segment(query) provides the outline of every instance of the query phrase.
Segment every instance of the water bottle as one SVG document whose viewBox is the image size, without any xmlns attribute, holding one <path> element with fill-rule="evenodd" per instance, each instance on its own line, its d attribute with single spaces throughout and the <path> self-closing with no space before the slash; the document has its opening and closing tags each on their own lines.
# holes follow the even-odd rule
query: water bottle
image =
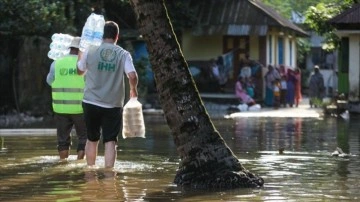
<svg viewBox="0 0 360 202">
<path fill-rule="evenodd" d="M 99 46 L 102 42 L 103 35 L 105 22 L 104 17 L 102 15 L 98 15 L 97 17 L 95 26 L 93 36 L 93 42 L 94 40 L 93 44 L 97 46 Z"/>
<path fill-rule="evenodd" d="M 48 53 L 48 57 L 51 59 L 55 60 L 68 54 L 69 54 L 70 50 L 69 47 L 73 38 L 73 37 L 67 34 L 57 33 L 56 33 L 52 35 L 51 40 L 52 38 L 52 42 L 50 45 L 50 50 Z"/>
<path fill-rule="evenodd" d="M 70 45 L 73 38 L 73 37 L 67 34 L 58 33 L 54 33 L 56 34 L 53 34 L 51 38 L 53 43 L 56 43 L 63 44 L 63 45 L 68 47 Z"/>
<path fill-rule="evenodd" d="M 88 47 L 89 45 L 93 45 L 98 46 L 100 45 L 102 41 L 103 31 L 105 23 L 104 17 L 101 15 L 97 15 L 99 14 L 92 13 L 87 19 L 87 20 L 83 28 L 81 37 L 80 46 L 80 51 L 84 52 Z"/>
<path fill-rule="evenodd" d="M 94 18 L 94 14 L 92 13 L 87 19 L 87 20 L 83 28 L 80 42 L 79 47 L 80 51 L 84 52 L 85 50 L 89 45 L 92 40 L 94 26 L 95 26 Z"/>
</svg>

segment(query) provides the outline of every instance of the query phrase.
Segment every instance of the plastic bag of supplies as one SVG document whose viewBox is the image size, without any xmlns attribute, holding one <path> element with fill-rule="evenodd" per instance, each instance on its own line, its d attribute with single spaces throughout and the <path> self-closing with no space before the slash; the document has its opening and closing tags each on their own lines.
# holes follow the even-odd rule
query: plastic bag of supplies
<svg viewBox="0 0 360 202">
<path fill-rule="evenodd" d="M 130 99 L 125 105 L 123 109 L 123 124 L 122 135 L 124 139 L 127 138 L 140 137 L 145 138 L 145 127 L 142 109 L 142 104 L 138 101 L 136 97 L 134 98 L 130 98 Z"/>
</svg>

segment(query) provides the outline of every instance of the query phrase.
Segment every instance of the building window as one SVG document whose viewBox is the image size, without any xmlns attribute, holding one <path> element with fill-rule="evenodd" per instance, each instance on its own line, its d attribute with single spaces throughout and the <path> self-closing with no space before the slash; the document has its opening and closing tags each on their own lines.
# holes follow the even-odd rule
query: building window
<svg viewBox="0 0 360 202">
<path fill-rule="evenodd" d="M 347 37 L 343 37 L 342 39 L 341 37 L 340 55 L 341 53 L 340 59 L 341 61 L 340 72 L 345 73 L 349 73 L 349 38 Z"/>
<path fill-rule="evenodd" d="M 268 44 L 269 50 L 269 63 L 272 64 L 273 63 L 272 58 L 273 57 L 272 54 L 272 48 L 273 50 L 272 45 L 272 37 L 273 36 L 269 35 L 268 43 L 270 44 Z"/>
<path fill-rule="evenodd" d="M 292 40 L 290 40 L 289 43 L 289 53 L 290 59 L 289 57 L 290 61 L 290 66 L 294 66 L 293 63 L 293 47 Z"/>
<path fill-rule="evenodd" d="M 278 64 L 284 64 L 284 58 L 283 56 L 284 52 L 283 43 L 283 39 L 284 38 L 280 37 L 278 39 Z"/>
</svg>

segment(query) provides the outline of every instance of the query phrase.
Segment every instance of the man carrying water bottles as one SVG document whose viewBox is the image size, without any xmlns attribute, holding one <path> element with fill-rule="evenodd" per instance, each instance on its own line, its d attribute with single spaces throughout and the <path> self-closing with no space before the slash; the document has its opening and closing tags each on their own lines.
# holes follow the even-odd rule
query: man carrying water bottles
<svg viewBox="0 0 360 202">
<path fill-rule="evenodd" d="M 85 154 L 85 146 L 87 138 L 86 128 L 83 115 L 83 111 L 81 103 L 83 97 L 84 77 L 77 74 L 77 70 L 76 65 L 79 48 L 80 37 L 74 37 L 70 45 L 70 54 L 62 57 L 56 60 L 51 64 L 49 72 L 46 79 L 47 83 L 52 87 L 52 103 L 57 130 L 57 137 L 58 143 L 57 147 L 61 161 L 69 157 L 71 142 L 71 132 L 74 126 L 75 127 L 77 138 L 78 136 L 77 155 L 77 159 L 83 159 Z"/>
<path fill-rule="evenodd" d="M 79 51 L 78 68 L 78 73 L 86 75 L 83 103 L 84 115 L 88 133 L 88 138 L 85 149 L 87 165 L 94 167 L 98 151 L 98 144 L 102 132 L 102 139 L 105 146 L 104 157 L 105 155 L 105 168 L 113 168 L 117 154 L 117 139 L 122 127 L 122 112 L 125 96 L 125 89 L 124 76 L 128 76 L 130 89 L 130 97 L 137 97 L 137 91 L 138 77 L 130 53 L 116 44 L 119 37 L 119 27 L 114 21 L 107 21 L 104 27 L 103 40 L 100 46 L 90 46 L 83 52 Z"/>
</svg>

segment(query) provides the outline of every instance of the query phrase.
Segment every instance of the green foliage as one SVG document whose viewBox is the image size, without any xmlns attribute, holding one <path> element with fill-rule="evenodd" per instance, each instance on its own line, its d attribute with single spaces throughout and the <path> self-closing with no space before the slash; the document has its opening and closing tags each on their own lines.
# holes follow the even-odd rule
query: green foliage
<svg viewBox="0 0 360 202">
<path fill-rule="evenodd" d="M 305 61 L 306 57 L 306 54 L 310 52 L 311 48 L 310 39 L 308 38 L 297 38 L 297 47 L 298 55 L 297 60 L 300 61 Z M 298 63 L 300 63 L 299 61 Z"/>
<path fill-rule="evenodd" d="M 19 0 L 1 0 L 0 26 L 0 30 L 2 34 L 21 35 L 40 35 L 48 33 L 52 28 L 53 25 L 57 25 L 58 27 L 62 27 L 67 24 L 67 20 L 64 15 L 64 3 L 57 1 L 51 2 L 44 0 L 31 0 L 27 1 Z"/>
<path fill-rule="evenodd" d="M 305 89 L 309 87 L 308 84 L 309 78 L 311 74 L 311 73 L 312 72 L 307 69 L 302 69 L 301 72 L 301 83 L 302 89 Z"/>
<path fill-rule="evenodd" d="M 327 51 L 331 51 L 335 49 L 339 46 L 339 39 L 334 32 L 334 27 L 329 24 L 327 21 L 340 13 L 345 9 L 350 7 L 354 3 L 359 2 L 356 0 L 292 0 L 262 0 L 264 3 L 273 8 L 283 16 L 286 18 L 290 19 L 292 11 L 304 16 L 305 16 L 305 23 L 309 28 L 325 38 L 324 44 L 322 48 Z M 308 49 L 307 48 L 299 50 L 300 61 L 303 53 L 304 55 Z M 298 46 L 299 44 L 301 49 L 301 45 L 304 42 L 298 41 Z"/>
<path fill-rule="evenodd" d="M 184 28 L 192 27 L 196 22 L 196 16 L 191 7 L 188 3 L 188 1 L 170 0 L 166 0 L 165 2 L 171 22 L 175 30 L 175 31 L 180 30 Z"/>
<path fill-rule="evenodd" d="M 348 8 L 352 5 L 353 1 L 351 0 L 342 0 L 337 2 L 327 3 L 319 3 L 315 6 L 310 6 L 305 13 L 306 21 L 305 19 L 305 24 L 311 29 L 321 36 L 325 37 L 325 41 L 322 49 L 329 51 L 336 49 L 340 45 L 340 40 L 338 36 L 334 32 L 335 28 L 328 23 L 328 20 L 341 13 L 344 9 Z"/>
<path fill-rule="evenodd" d="M 312 104 L 316 106 L 323 107 L 323 103 L 324 104 L 322 99 L 316 98 L 311 98 L 311 100 Z M 325 104 L 326 106 L 326 103 Z"/>
<path fill-rule="evenodd" d="M 320 3 L 315 6 L 311 6 L 306 12 L 305 18 L 306 17 L 305 23 L 310 27 L 308 28 L 310 28 L 318 33 L 318 34 L 323 35 L 329 32 L 333 31 L 333 27 L 327 25 L 329 24 L 326 22 L 336 15 L 340 13 L 340 9 L 332 7 L 327 8 L 329 7 L 323 3 Z"/>
<path fill-rule="evenodd" d="M 263 2 L 264 3 L 273 8 L 283 16 L 288 19 L 290 19 L 292 11 L 304 15 L 311 6 L 315 6 L 318 4 L 333 5 L 335 6 L 345 4 L 350 4 L 355 2 L 357 1 L 351 0 L 262 0 Z"/>
<path fill-rule="evenodd" d="M 293 10 L 291 6 L 291 4 L 292 0 L 262 0 L 265 4 L 271 7 L 279 13 L 284 17 L 288 19 L 290 19 L 291 15 L 291 11 Z"/>
</svg>

